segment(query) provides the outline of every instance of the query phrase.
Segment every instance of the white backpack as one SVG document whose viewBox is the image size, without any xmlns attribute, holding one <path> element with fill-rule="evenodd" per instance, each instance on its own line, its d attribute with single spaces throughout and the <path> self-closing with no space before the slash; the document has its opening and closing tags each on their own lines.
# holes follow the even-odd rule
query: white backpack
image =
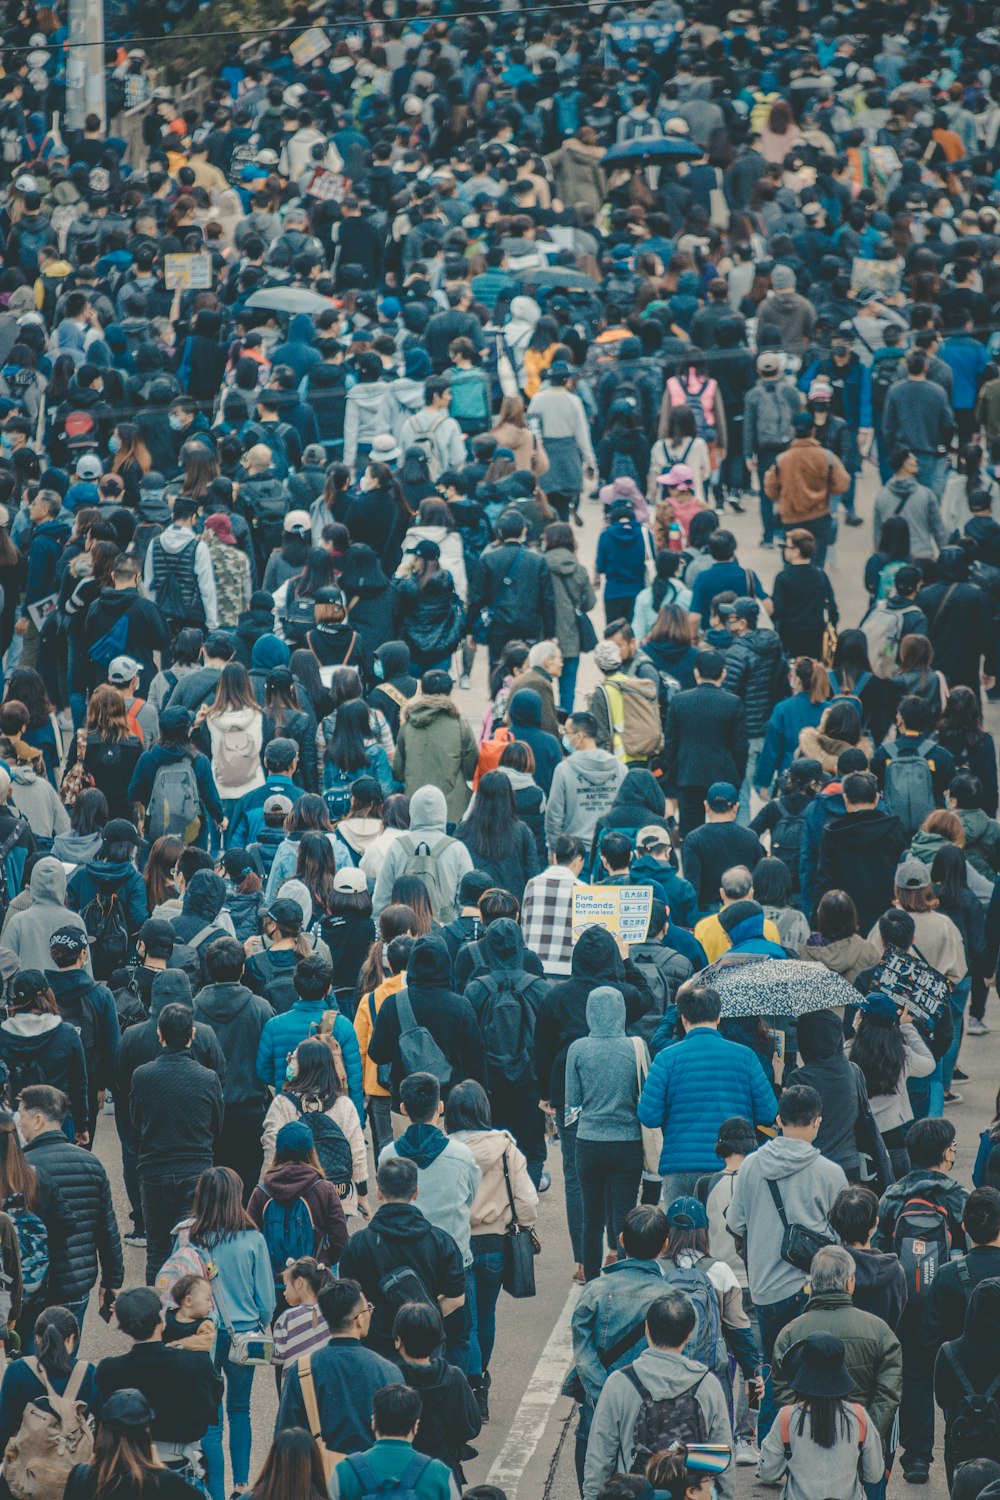
<svg viewBox="0 0 1000 1500">
<path fill-rule="evenodd" d="M 221 730 L 213 759 L 213 771 L 218 788 L 240 787 L 253 780 L 260 765 L 259 750 L 247 728 L 236 725 L 228 725 Z"/>
<path fill-rule="evenodd" d="M 861 629 L 867 642 L 869 659 L 875 676 L 881 679 L 891 679 L 896 671 L 904 614 L 903 610 L 892 610 L 879 602 L 870 612 L 862 624 Z"/>
</svg>

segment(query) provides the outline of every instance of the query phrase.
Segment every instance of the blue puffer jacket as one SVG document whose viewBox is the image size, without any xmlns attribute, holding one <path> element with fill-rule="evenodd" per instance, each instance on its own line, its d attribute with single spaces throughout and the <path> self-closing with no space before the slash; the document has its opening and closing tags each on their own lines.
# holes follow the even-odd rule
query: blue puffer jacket
<svg viewBox="0 0 1000 1500">
<path fill-rule="evenodd" d="M 281 1092 L 285 1082 L 288 1057 L 300 1043 L 308 1038 L 311 1026 L 317 1029 L 325 1012 L 337 1009 L 331 996 L 321 1001 L 306 1001 L 298 998 L 288 1011 L 278 1015 L 266 1023 L 260 1037 L 257 1056 L 257 1073 L 262 1082 Z M 341 1047 L 350 1096 L 364 1125 L 364 1108 L 361 1059 L 356 1035 L 349 1019 L 337 1012 L 332 1035 Z"/>
<path fill-rule="evenodd" d="M 776 1117 L 775 1095 L 755 1054 L 748 1048 L 726 1040 L 712 1027 L 693 1028 L 683 1040 L 659 1053 L 653 1061 L 639 1101 L 638 1116 L 643 1126 L 664 1128 L 664 1139 L 660 1165 L 661 1174 L 690 1171 L 710 1171 L 717 1160 L 714 1150 L 721 1122 L 734 1115 L 743 1115 L 755 1124 L 770 1125 Z"/>
</svg>

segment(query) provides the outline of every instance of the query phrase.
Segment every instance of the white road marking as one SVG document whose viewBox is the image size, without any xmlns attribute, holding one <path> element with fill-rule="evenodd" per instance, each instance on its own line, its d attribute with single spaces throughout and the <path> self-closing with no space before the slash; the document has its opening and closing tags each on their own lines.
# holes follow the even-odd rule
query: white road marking
<svg viewBox="0 0 1000 1500">
<path fill-rule="evenodd" d="M 517 1409 L 504 1445 L 490 1469 L 486 1482 L 502 1489 L 511 1500 L 516 1496 L 519 1481 L 531 1460 L 546 1429 L 552 1408 L 560 1396 L 562 1384 L 572 1360 L 571 1318 L 579 1293 L 578 1287 L 573 1286 L 541 1354 Z"/>
</svg>

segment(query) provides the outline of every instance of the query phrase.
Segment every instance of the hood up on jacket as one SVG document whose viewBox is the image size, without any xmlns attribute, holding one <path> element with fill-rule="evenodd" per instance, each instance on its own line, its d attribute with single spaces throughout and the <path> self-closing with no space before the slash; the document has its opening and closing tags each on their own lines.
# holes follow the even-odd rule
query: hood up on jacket
<svg viewBox="0 0 1000 1500">
<path fill-rule="evenodd" d="M 268 631 L 258 637 L 253 643 L 251 650 L 251 669 L 268 672 L 278 667 L 287 667 L 290 657 L 289 646 L 272 632 Z"/>
<path fill-rule="evenodd" d="M 30 877 L 29 886 L 33 904 L 64 906 L 67 887 L 66 873 L 61 862 L 47 855 L 37 862 Z"/>
<path fill-rule="evenodd" d="M 581 935 L 573 949 L 571 971 L 573 977 L 587 981 L 619 987 L 625 980 L 624 965 L 616 943 L 610 933 L 601 928 L 587 928 Z"/>
<path fill-rule="evenodd" d="M 128 877 L 130 873 L 135 871 L 135 867 L 130 860 L 126 860 L 111 862 L 99 859 L 93 859 L 87 862 L 86 869 L 96 887 L 120 887 Z"/>
<path fill-rule="evenodd" d="M 801 1061 L 805 1064 L 841 1056 L 843 1052 L 843 1026 L 837 1015 L 829 1010 L 819 1010 L 799 1017 L 796 1030 L 797 1048 Z"/>
<path fill-rule="evenodd" d="M 193 876 L 184 893 L 182 909 L 184 915 L 193 915 L 201 918 L 207 923 L 215 921 L 223 907 L 226 895 L 226 883 L 222 877 L 209 870 L 200 870 Z"/>
<path fill-rule="evenodd" d="M 401 727 L 403 723 L 411 725 L 416 729 L 428 729 L 437 718 L 445 717 L 458 721 L 460 717 L 458 706 L 446 695 L 422 695 L 403 704 L 401 711 Z"/>
<path fill-rule="evenodd" d="M 588 1031 L 591 1037 L 609 1038 L 624 1036 L 626 1015 L 624 999 L 621 991 L 611 986 L 602 985 L 592 990 L 588 997 L 586 1005 L 586 1016 Z"/>
<path fill-rule="evenodd" d="M 399 641 L 390 641 L 385 643 L 376 650 L 375 657 L 382 665 L 383 681 L 390 681 L 410 674 L 411 661 L 409 648 L 406 643 Z"/>
<path fill-rule="evenodd" d="M 515 920 L 501 918 L 491 923 L 479 940 L 479 945 L 489 957 L 489 968 L 492 974 L 499 970 L 516 971 L 524 971 L 524 944 L 521 928 Z"/>
<path fill-rule="evenodd" d="M 446 943 L 439 937 L 429 934 L 416 939 L 407 968 L 407 987 L 450 991 L 452 987 L 452 963 Z"/>
<path fill-rule="evenodd" d="M 534 728 L 541 728 L 542 708 L 541 697 L 535 689 L 525 687 L 514 695 L 510 700 L 508 716 L 511 726 Z"/>
<path fill-rule="evenodd" d="M 312 896 L 303 881 L 292 878 L 283 882 L 278 893 L 279 898 L 294 900 L 303 913 L 303 923 L 306 928 L 311 924 L 313 907 Z"/>
<path fill-rule="evenodd" d="M 632 768 L 627 771 L 611 809 L 612 813 L 625 807 L 638 807 L 647 811 L 656 818 L 663 818 L 665 809 L 664 795 L 656 779 L 651 772 L 645 769 Z"/>
<path fill-rule="evenodd" d="M 424 786 L 417 790 L 410 799 L 410 832 L 416 832 L 426 830 L 443 833 L 447 823 L 447 806 L 445 797 L 439 788 L 432 786 Z"/>
<path fill-rule="evenodd" d="M 183 969 L 169 969 L 156 974 L 151 985 L 150 1019 L 156 1020 L 166 1005 L 177 1003 L 193 1009 L 193 1000 L 190 979 Z"/>
</svg>

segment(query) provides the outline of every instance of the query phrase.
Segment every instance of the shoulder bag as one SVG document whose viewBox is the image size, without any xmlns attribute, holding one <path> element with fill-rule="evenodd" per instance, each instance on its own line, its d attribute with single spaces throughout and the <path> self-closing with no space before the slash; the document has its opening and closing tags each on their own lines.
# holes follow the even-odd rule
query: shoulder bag
<svg viewBox="0 0 1000 1500">
<path fill-rule="evenodd" d="M 210 1281 L 213 1298 L 230 1339 L 229 1358 L 233 1364 L 250 1366 L 269 1365 L 273 1364 L 274 1342 L 269 1333 L 261 1329 L 239 1332 L 234 1329 L 216 1272 Z"/>
<path fill-rule="evenodd" d="M 660 1172 L 659 1165 L 663 1148 L 663 1132 L 661 1128 L 640 1125 L 643 1150 L 643 1171 L 646 1176 L 659 1179 Z M 648 1068 L 643 1051 L 643 1044 L 641 1038 L 633 1037 L 630 1040 L 635 1053 L 637 1081 L 637 1100 L 641 1095 L 648 1072 Z"/>
<path fill-rule="evenodd" d="M 783 1234 L 780 1255 L 781 1259 L 808 1275 L 810 1271 L 813 1258 L 819 1250 L 837 1243 L 832 1237 L 796 1223 L 789 1223 L 778 1187 L 773 1179 L 768 1179 L 767 1185 L 783 1228 Z"/>
<path fill-rule="evenodd" d="M 503 1255 L 502 1286 L 513 1298 L 520 1299 L 534 1297 L 536 1293 L 534 1262 L 537 1242 L 532 1230 L 520 1224 L 517 1217 L 509 1171 L 507 1150 L 502 1155 L 502 1165 L 511 1218 L 506 1231 Z"/>
</svg>

